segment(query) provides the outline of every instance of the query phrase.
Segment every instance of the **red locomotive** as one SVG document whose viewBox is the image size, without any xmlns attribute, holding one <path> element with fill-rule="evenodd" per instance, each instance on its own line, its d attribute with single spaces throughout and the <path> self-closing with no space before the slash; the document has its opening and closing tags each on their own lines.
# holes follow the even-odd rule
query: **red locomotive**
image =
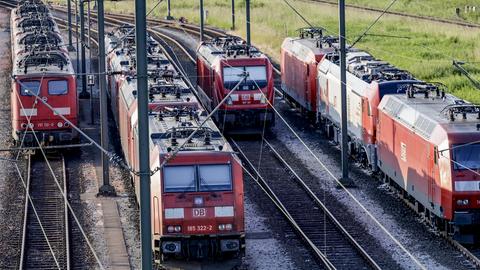
<svg viewBox="0 0 480 270">
<path fill-rule="evenodd" d="M 407 192 L 409 198 L 413 203 L 417 202 L 420 209 L 432 223 L 452 233 L 457 240 L 466 243 L 472 243 L 477 242 L 478 227 L 473 226 L 480 224 L 480 178 L 478 174 L 480 167 L 480 143 L 471 143 L 480 141 L 480 107 L 466 102 L 450 95 L 442 95 L 437 91 L 431 94 L 429 88 L 413 86 L 407 95 L 388 95 L 383 98 L 379 106 L 379 114 L 377 132 L 377 142 L 378 164 L 379 168 L 390 180 Z"/>
<path fill-rule="evenodd" d="M 475 196 L 480 195 L 474 171 L 478 162 L 478 152 L 465 152 L 465 147 L 459 147 L 460 154 L 451 153 L 450 149 L 460 145 L 478 141 L 480 121 L 467 115 L 478 111 L 477 107 L 446 95 L 442 86 L 419 81 L 410 74 L 374 57 L 366 52 L 350 47 L 347 52 L 347 107 L 349 147 L 350 153 L 360 159 L 374 171 L 379 171 L 404 191 L 407 198 L 418 204 L 431 220 L 449 232 L 455 232 L 455 237 L 464 242 L 472 242 L 474 238 L 471 228 L 480 223 L 480 210 Z M 337 37 L 323 36 L 322 28 L 305 28 L 300 31 L 300 38 L 287 38 L 282 45 L 282 90 L 287 98 L 300 106 L 314 117 L 329 137 L 338 142 L 340 137 L 341 107 L 340 74 Z M 456 114 L 465 115 L 463 119 L 452 121 L 442 118 L 443 113 L 448 111 L 454 118 Z M 416 93 L 426 93 L 435 92 L 427 99 L 410 97 Z M 415 151 L 407 150 L 409 156 L 405 157 L 405 150 L 415 147 Z M 471 149 L 475 150 L 476 145 L 470 145 Z M 428 134 L 424 134 L 424 129 L 428 129 Z"/>
<path fill-rule="evenodd" d="M 166 165 L 151 176 L 152 233 L 155 261 L 159 262 L 170 256 L 181 256 L 189 258 L 217 257 L 226 254 L 240 254 L 245 249 L 244 230 L 243 185 L 243 175 L 240 161 L 215 125 L 210 119 L 203 127 L 198 126 L 205 120 L 207 113 L 203 109 L 195 96 L 160 50 L 158 43 L 149 37 L 148 62 L 150 107 L 150 145 L 151 169 L 157 168 L 166 161 Z M 131 49 L 130 45 L 124 47 L 120 42 L 126 38 L 119 33 L 128 33 L 123 30 L 111 33 L 106 40 L 110 45 L 109 66 L 110 71 L 117 74 L 117 81 L 111 82 L 110 93 L 116 92 L 116 100 L 111 100 L 112 104 L 118 104 L 116 115 L 124 153 L 128 162 L 134 170 L 138 170 L 138 148 L 136 82 L 135 75 L 124 70 L 134 71 L 135 54 L 129 53 Z M 132 175 L 138 195 L 139 179 L 137 175 Z M 199 129 L 195 136 L 187 142 L 186 139 L 195 129 Z M 129 68 L 121 64 L 129 62 Z M 179 150 L 175 156 L 171 154 Z"/>
<path fill-rule="evenodd" d="M 209 111 L 213 110 L 220 102 L 243 78 L 243 73 L 248 76 L 240 86 L 226 101 L 215 114 L 214 118 L 221 129 L 226 129 L 232 131 L 239 131 L 238 126 L 244 131 L 248 128 L 256 129 L 260 127 L 273 125 L 275 120 L 273 111 L 269 103 L 273 105 L 274 99 L 274 94 L 272 66 L 268 58 L 254 47 L 246 45 L 244 41 L 237 37 L 220 37 L 200 44 L 197 50 L 197 85 L 199 98 Z"/>
<path fill-rule="evenodd" d="M 12 92 L 11 96 L 12 114 L 12 136 L 17 143 L 35 144 L 34 131 L 41 143 L 48 144 L 65 144 L 78 139 L 78 133 L 58 115 L 62 115 L 75 125 L 77 124 L 77 97 L 75 73 L 58 28 L 46 6 L 40 1 L 24 1 L 11 11 L 11 39 L 13 68 L 12 73 Z M 39 96 L 53 108 L 54 112 L 37 99 L 35 95 Z"/>
</svg>

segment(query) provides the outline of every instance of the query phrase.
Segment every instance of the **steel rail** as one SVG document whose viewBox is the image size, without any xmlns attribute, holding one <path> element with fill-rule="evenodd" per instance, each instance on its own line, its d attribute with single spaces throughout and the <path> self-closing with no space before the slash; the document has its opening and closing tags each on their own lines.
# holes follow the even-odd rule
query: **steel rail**
<svg viewBox="0 0 480 270">
<path fill-rule="evenodd" d="M 381 270 L 381 268 L 375 261 L 364 249 L 357 241 L 345 228 L 318 197 L 311 189 L 278 152 L 270 143 L 267 139 L 263 138 L 263 140 L 270 149 L 276 158 L 295 176 L 295 178 L 301 187 L 322 210 L 326 214 L 330 220 L 340 231 L 355 248 L 360 254 L 368 263 L 373 269 Z"/>
<path fill-rule="evenodd" d="M 36 269 L 36 267 L 54 269 L 60 268 L 69 270 L 71 266 L 69 216 L 67 202 L 67 182 L 65 160 L 64 156 L 61 154 L 54 157 L 56 161 L 62 163 L 56 168 L 61 170 L 62 180 L 64 195 L 58 196 L 60 193 L 54 185 L 50 182 L 46 181 L 45 174 L 50 175 L 50 171 L 39 172 L 34 169 L 35 162 L 32 155 L 28 155 L 28 170 L 26 188 L 26 195 L 21 252 L 19 269 Z M 45 253 L 41 252 L 42 247 L 45 248 L 45 242 L 52 252 L 56 252 L 54 255 L 49 252 Z M 44 233 L 39 235 L 35 233 L 36 223 Z M 50 256 L 54 256 L 55 262 L 49 265 L 46 259 Z M 54 205 L 63 204 L 63 209 L 59 209 Z M 28 216 L 32 215 L 30 211 L 35 215 L 36 219 Z M 29 252 L 30 246 L 33 246 L 33 252 Z M 44 160 L 36 164 L 46 163 Z M 40 261 L 44 265 L 37 265 Z M 58 226 L 62 227 L 60 232 Z M 50 188 L 46 185 L 51 184 Z M 61 224 L 57 223 L 61 220 Z"/>
<path fill-rule="evenodd" d="M 387 11 L 386 14 L 388 14 L 402 17 L 411 18 L 429 21 L 466 27 L 471 28 L 480 28 L 480 24 L 455 20 L 440 18 L 430 16 L 418 15 L 401 12 L 391 11 Z M 385 10 L 377 8 L 370 7 L 366 7 L 353 4 L 346 4 L 346 7 L 360 10 L 373 12 L 380 13 Z M 336 6 L 338 5 L 337 1 L 321 0 L 301 0 L 304 2 L 311 2 Z"/>
<path fill-rule="evenodd" d="M 234 139 L 231 140 L 239 152 L 244 158 L 247 162 L 249 166 L 254 172 L 257 177 L 252 174 L 242 165 L 241 165 L 245 172 L 255 181 L 281 213 L 285 217 L 289 223 L 311 250 L 317 259 L 328 269 L 337 269 L 333 264 L 327 257 L 310 239 L 289 212 L 286 208 L 281 201 L 273 191 L 265 180 L 256 169 L 255 167 L 246 156 Z"/>
</svg>

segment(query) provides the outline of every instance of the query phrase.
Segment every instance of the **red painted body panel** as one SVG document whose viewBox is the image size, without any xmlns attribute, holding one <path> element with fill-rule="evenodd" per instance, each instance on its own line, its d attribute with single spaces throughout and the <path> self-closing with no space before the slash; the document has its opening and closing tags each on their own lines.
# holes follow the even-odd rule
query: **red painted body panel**
<svg viewBox="0 0 480 270">
<path fill-rule="evenodd" d="M 24 96 L 20 94 L 20 84 L 14 80 L 12 82 L 11 102 L 12 126 L 14 131 L 24 131 L 29 129 L 21 126 L 22 123 L 27 123 L 27 116 L 19 114 L 23 108 L 27 110 L 35 110 L 35 115 L 30 115 L 29 118 L 36 131 L 71 131 L 72 127 L 65 127 L 65 121 L 59 116 L 54 114 L 54 112 L 45 105 L 39 101 L 33 96 Z M 18 81 L 41 80 L 40 92 L 37 94 L 47 100 L 45 101 L 54 108 L 68 109 L 71 113 L 62 115 L 66 118 L 74 125 L 78 125 L 78 103 L 76 85 L 76 80 L 74 76 L 57 76 L 59 75 L 49 76 L 47 74 L 43 77 L 19 76 L 16 78 Z M 54 80 L 67 80 L 68 86 L 68 92 L 64 95 L 50 95 L 48 92 L 48 82 Z M 58 123 L 63 123 L 60 128 Z"/>
<path fill-rule="evenodd" d="M 267 96 L 270 103 L 274 104 L 273 71 L 272 66 L 268 58 L 262 58 L 258 59 L 254 58 L 240 59 L 233 59 L 223 60 L 210 64 L 203 58 L 200 55 L 197 59 L 197 84 L 205 93 L 212 102 L 211 107 L 212 109 L 217 106 L 220 102 L 231 90 L 224 88 L 222 68 L 224 67 L 261 66 L 266 66 L 268 82 L 267 86 L 260 90 Z M 220 106 L 220 110 L 239 110 L 262 109 L 269 107 L 266 103 L 262 104 L 259 100 L 254 100 L 253 95 L 260 92 L 257 90 L 253 90 L 243 91 L 236 91 L 239 95 L 239 99 L 231 105 L 223 104 Z M 243 95 L 248 95 L 248 98 L 243 98 Z"/>
<path fill-rule="evenodd" d="M 281 50 L 281 67 L 282 73 L 281 78 L 283 91 L 293 98 L 307 110 L 313 112 L 317 112 L 317 92 L 317 65 L 325 55 L 323 54 L 318 54 L 314 55 L 312 51 L 307 59 L 300 59 L 287 49 L 283 48 Z"/>
</svg>

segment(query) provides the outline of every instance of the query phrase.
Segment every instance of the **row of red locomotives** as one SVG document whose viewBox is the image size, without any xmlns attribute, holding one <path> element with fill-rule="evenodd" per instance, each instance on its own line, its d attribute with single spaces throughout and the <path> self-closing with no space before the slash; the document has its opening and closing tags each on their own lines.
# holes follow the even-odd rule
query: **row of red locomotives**
<svg viewBox="0 0 480 270">
<path fill-rule="evenodd" d="M 417 79 L 411 74 L 356 48 L 347 48 L 347 105 L 349 152 L 403 191 L 403 196 L 425 214 L 428 220 L 452 234 L 461 242 L 472 243 L 477 241 L 478 235 L 476 231 L 480 222 L 480 107 L 445 93 L 445 86 L 438 84 L 428 83 Z M 287 98 L 307 111 L 323 128 L 329 137 L 338 142 L 340 137 L 341 108 L 340 75 L 338 48 L 338 37 L 324 36 L 322 28 L 305 28 L 300 30 L 300 38 L 286 38 L 282 45 L 281 59 L 282 75 L 282 90 Z"/>
<path fill-rule="evenodd" d="M 245 248 L 244 232 L 243 177 L 240 161 L 213 122 L 209 120 L 200 128 L 200 124 L 206 119 L 207 113 L 160 49 L 159 44 L 149 36 L 148 41 L 148 67 L 150 146 L 151 167 L 154 172 L 151 177 L 152 236 L 155 260 L 159 262 L 169 257 L 178 256 L 193 258 L 216 257 L 227 254 L 239 255 Z M 109 87 L 111 102 L 120 135 L 123 152 L 132 169 L 138 172 L 137 87 L 136 89 L 134 33 L 132 26 L 124 26 L 116 29 L 106 37 L 108 57 L 108 70 L 113 74 L 109 81 Z M 139 196 L 139 176 L 132 174 L 134 180 L 137 197 Z M 195 136 L 187 141 L 187 137 L 198 128 Z M 162 163 L 166 164 L 156 171 Z"/>
<path fill-rule="evenodd" d="M 12 9 L 10 25 L 11 29 L 12 73 L 11 105 L 12 121 L 12 136 L 17 144 L 35 145 L 37 141 L 42 144 L 65 144 L 79 139 L 78 132 L 72 128 L 70 124 L 77 125 L 78 107 L 75 73 L 65 44 L 58 28 L 48 8 L 43 2 L 36 0 L 21 1 L 16 8 Z M 52 109 L 38 100 L 37 96 L 50 105 Z M 68 121 L 63 120 L 60 115 L 64 116 Z"/>
</svg>

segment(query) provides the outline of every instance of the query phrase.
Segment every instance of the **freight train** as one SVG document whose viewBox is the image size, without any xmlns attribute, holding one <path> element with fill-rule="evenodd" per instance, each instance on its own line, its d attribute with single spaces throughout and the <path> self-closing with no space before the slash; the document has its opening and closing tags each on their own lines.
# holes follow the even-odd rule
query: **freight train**
<svg viewBox="0 0 480 270">
<path fill-rule="evenodd" d="M 212 120 L 208 120 L 204 125 L 200 126 L 207 116 L 199 101 L 162 52 L 158 43 L 149 36 L 148 49 L 149 127 L 151 167 L 155 173 L 151 175 L 152 243 L 156 264 L 170 257 L 199 258 L 238 255 L 244 252 L 245 245 L 244 233 L 243 178 L 241 162 Z M 137 91 L 136 87 L 134 33 L 132 26 L 123 26 L 108 34 L 106 38 L 106 50 L 108 54 L 108 70 L 112 75 L 109 81 L 109 95 L 120 135 L 122 148 L 126 159 L 134 171 L 138 171 L 138 132 Z M 139 176 L 132 174 L 135 186 L 137 199 L 139 201 Z M 189 134 L 198 129 L 197 133 L 189 140 Z M 165 166 L 159 167 L 164 162 Z"/>
<path fill-rule="evenodd" d="M 71 127 L 70 123 L 77 126 L 78 104 L 75 73 L 64 43 L 58 28 L 48 8 L 41 1 L 29 0 L 20 2 L 11 12 L 11 21 L 12 81 L 11 97 L 12 135 L 17 144 L 23 143 L 27 145 L 32 145 L 36 144 L 35 134 L 41 144 L 66 144 L 79 139 L 79 133 Z M 38 100 L 35 94 L 51 106 L 52 110 Z M 69 121 L 64 121 L 59 115 L 63 115 Z"/>
<path fill-rule="evenodd" d="M 349 152 L 400 190 L 405 198 L 419 211 L 424 213 L 428 221 L 453 235 L 455 239 L 465 243 L 478 242 L 478 225 L 480 225 L 480 178 L 478 173 L 480 168 L 480 107 L 445 93 L 445 87 L 440 84 L 427 83 L 414 78 L 414 76 L 384 61 L 378 60 L 368 53 L 354 48 L 349 48 L 346 55 L 347 65 L 347 107 Z M 339 45 L 337 37 L 325 36 L 322 28 L 305 28 L 300 30 L 300 38 L 286 38 L 281 47 L 282 90 L 286 98 L 309 113 L 319 124 L 330 138 L 338 142 L 340 137 L 341 109 L 341 96 L 339 58 L 338 51 Z"/>
<path fill-rule="evenodd" d="M 209 41 L 202 42 L 197 49 L 197 86 L 200 99 L 209 112 L 220 105 L 219 110 L 215 113 L 214 118 L 221 129 L 231 132 L 245 132 L 249 130 L 254 132 L 260 129 L 274 125 L 275 117 L 272 107 L 274 102 L 273 68 L 269 59 L 256 48 L 248 45 L 238 37 L 229 36 L 215 38 Z M 240 82 L 239 86 L 223 104 L 219 104 L 224 98 Z"/>
</svg>

